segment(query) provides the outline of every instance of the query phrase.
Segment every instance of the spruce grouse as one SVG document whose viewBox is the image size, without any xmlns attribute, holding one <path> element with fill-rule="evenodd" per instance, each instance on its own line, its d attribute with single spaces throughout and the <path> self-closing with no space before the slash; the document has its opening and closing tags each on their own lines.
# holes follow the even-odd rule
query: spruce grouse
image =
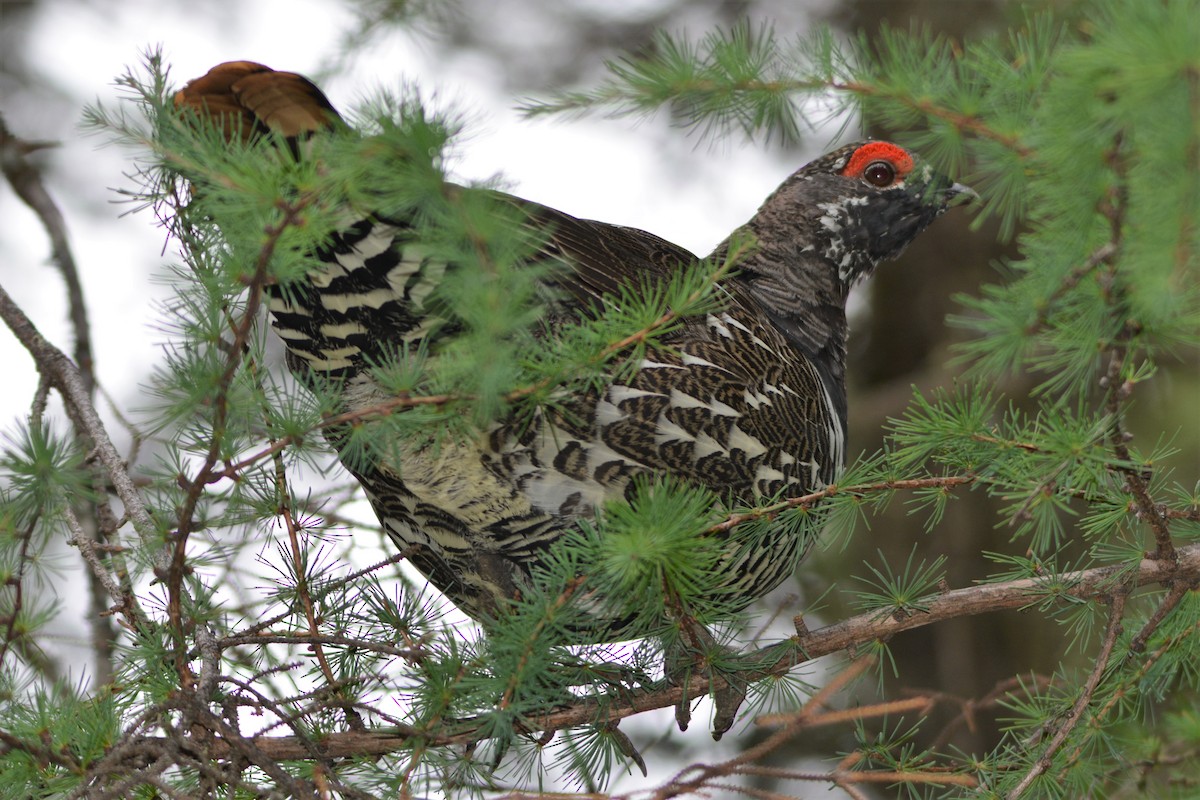
<svg viewBox="0 0 1200 800">
<path fill-rule="evenodd" d="M 895 257 L 957 198 L 973 195 L 897 145 L 879 140 L 843 146 L 792 173 L 735 235 L 751 234 L 756 246 L 720 284 L 721 309 L 685 320 L 648 352 L 636 367 L 597 391 L 581 390 L 566 406 L 515 424 L 510 418 L 493 423 L 474 443 L 407 448 L 396 461 L 344 461 L 361 484 L 387 532 L 421 572 L 467 614 L 487 620 L 517 593 L 548 546 L 610 499 L 625 497 L 637 476 L 667 475 L 708 488 L 735 505 L 808 493 L 835 480 L 845 458 L 847 405 L 844 379 L 847 293 L 882 261 Z M 367 216 L 335 233 L 317 253 L 307 283 L 270 296 L 272 323 L 289 350 L 289 364 L 301 379 L 339 386 L 344 411 L 376 404 L 387 397 L 366 366 L 383 353 L 414 347 L 438 326 L 427 301 L 451 266 L 426 259 L 404 219 Z M 568 262 L 571 271 L 558 279 L 575 299 L 555 308 L 558 318 L 603 312 L 604 302 L 650 278 L 666 279 L 697 260 L 695 254 L 644 231 L 581 219 L 512 197 L 533 223 L 550 232 L 543 251 Z M 175 96 L 177 107 L 220 120 L 227 137 L 275 133 L 287 138 L 295 152 L 297 139 L 341 122 L 321 90 L 304 78 L 250 62 L 230 62 L 189 83 Z M 780 534 L 728 552 L 722 568 L 729 594 L 749 603 L 786 579 L 802 554 L 797 536 Z M 729 246 L 729 239 L 712 254 L 719 260 Z"/>
</svg>

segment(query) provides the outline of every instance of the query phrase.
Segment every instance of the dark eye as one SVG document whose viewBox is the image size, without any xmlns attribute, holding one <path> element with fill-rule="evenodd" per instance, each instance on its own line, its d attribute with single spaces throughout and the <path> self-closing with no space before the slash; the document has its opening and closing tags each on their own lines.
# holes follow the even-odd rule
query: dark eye
<svg viewBox="0 0 1200 800">
<path fill-rule="evenodd" d="M 896 177 L 896 169 L 892 164 L 886 161 L 876 161 L 867 165 L 863 171 L 863 177 L 866 181 L 874 186 L 882 188 L 891 185 Z"/>
</svg>

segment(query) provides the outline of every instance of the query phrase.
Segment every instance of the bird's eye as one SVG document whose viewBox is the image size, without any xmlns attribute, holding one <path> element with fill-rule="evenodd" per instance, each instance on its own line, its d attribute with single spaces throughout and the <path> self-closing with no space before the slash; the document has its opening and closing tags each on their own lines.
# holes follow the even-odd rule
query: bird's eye
<svg viewBox="0 0 1200 800">
<path fill-rule="evenodd" d="M 882 188 L 891 185 L 896 177 L 896 168 L 890 163 L 886 161 L 874 161 L 866 166 L 863 171 L 863 178 L 869 183 L 874 186 Z"/>
</svg>

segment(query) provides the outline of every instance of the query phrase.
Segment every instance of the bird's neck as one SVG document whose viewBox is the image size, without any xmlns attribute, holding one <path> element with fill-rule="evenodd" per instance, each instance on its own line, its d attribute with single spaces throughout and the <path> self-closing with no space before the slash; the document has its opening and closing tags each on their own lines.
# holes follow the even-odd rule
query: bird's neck
<svg viewBox="0 0 1200 800">
<path fill-rule="evenodd" d="M 738 272 L 731 281 L 731 288 L 740 295 L 752 299 L 770 318 L 791 344 L 807 356 L 819 372 L 838 412 L 845 420 L 846 402 L 845 371 L 847 333 L 846 303 L 850 285 L 840 277 L 838 265 L 810 247 L 805 247 L 793 240 L 761 243 L 758 249 L 737 266 Z"/>
</svg>

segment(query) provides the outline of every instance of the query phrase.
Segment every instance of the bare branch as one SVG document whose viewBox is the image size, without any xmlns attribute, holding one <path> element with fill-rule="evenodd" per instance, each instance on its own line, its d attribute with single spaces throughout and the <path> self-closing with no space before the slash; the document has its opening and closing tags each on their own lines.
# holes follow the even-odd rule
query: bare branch
<svg viewBox="0 0 1200 800">
<path fill-rule="evenodd" d="M 133 626 L 144 624 L 147 620 L 127 579 L 120 582 L 100 559 L 98 543 L 82 525 L 71 508 L 67 507 L 64 511 L 71 536 L 66 543 L 77 548 L 90 568 L 94 579 L 107 593 L 116 604 L 114 608 L 126 616 L 129 624 Z M 119 555 L 111 548 L 107 548 L 109 555 Z"/>
<path fill-rule="evenodd" d="M 91 394 L 95 386 L 93 354 L 90 338 L 90 327 L 77 268 L 69 243 L 65 221 L 60 210 L 42 181 L 40 170 L 27 160 L 27 154 L 49 145 L 20 140 L 9 131 L 2 116 L 0 116 L 0 166 L 16 194 L 38 216 L 50 240 L 53 260 L 62 274 L 66 287 L 70 318 L 75 339 L 74 360 L 78 367 L 85 387 Z"/>
</svg>

